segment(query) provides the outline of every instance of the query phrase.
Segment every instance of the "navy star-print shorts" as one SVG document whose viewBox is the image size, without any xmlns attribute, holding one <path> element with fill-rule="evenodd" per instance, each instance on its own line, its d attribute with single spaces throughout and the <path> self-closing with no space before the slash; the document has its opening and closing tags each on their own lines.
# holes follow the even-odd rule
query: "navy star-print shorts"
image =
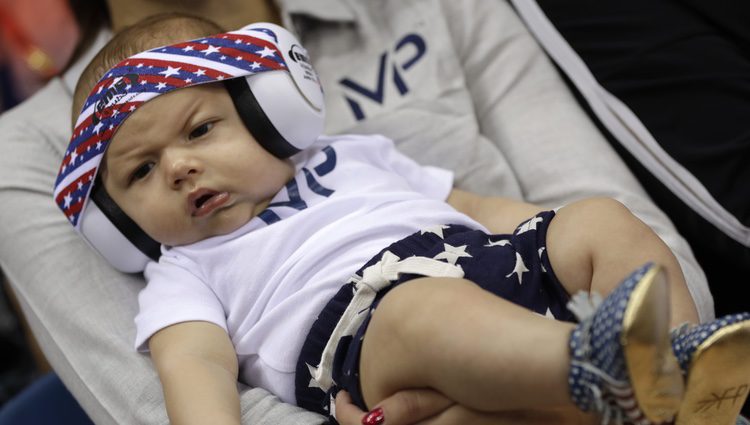
<svg viewBox="0 0 750 425">
<path fill-rule="evenodd" d="M 491 235 L 459 225 L 448 225 L 429 231 L 418 232 L 392 244 L 370 260 L 357 273 L 360 277 L 364 269 L 379 261 L 386 250 L 401 258 L 417 256 L 453 261 L 464 269 L 464 278 L 505 299 L 540 314 L 560 320 L 574 321 L 574 316 L 565 308 L 570 296 L 555 277 L 546 252 L 546 236 L 548 225 L 555 215 L 554 211 L 544 211 L 524 222 L 511 235 Z M 353 298 L 355 284 L 347 282 L 329 302 L 318 317 L 308 334 L 297 363 L 295 380 L 297 405 L 328 416 L 331 423 L 336 423 L 331 411 L 336 393 L 341 389 L 347 390 L 360 408 L 367 410 L 361 395 L 358 376 L 361 342 L 369 322 L 369 314 L 354 336 L 339 339 L 333 363 L 333 386 L 324 392 L 311 376 L 311 369 L 319 365 L 322 353 L 340 318 Z M 370 308 L 371 312 L 387 292 L 398 284 L 422 276 L 415 274 L 402 274 L 387 287 L 378 292 Z"/>
</svg>

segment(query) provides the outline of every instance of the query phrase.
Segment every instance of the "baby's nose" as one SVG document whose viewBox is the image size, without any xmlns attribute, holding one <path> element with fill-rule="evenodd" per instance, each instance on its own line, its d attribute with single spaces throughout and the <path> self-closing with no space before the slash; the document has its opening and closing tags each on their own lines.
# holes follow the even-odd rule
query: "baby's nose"
<svg viewBox="0 0 750 425">
<path fill-rule="evenodd" d="M 169 165 L 169 169 L 168 182 L 172 188 L 178 189 L 184 182 L 193 178 L 200 173 L 200 167 L 197 161 L 187 158 L 182 157 L 172 159 Z"/>
</svg>

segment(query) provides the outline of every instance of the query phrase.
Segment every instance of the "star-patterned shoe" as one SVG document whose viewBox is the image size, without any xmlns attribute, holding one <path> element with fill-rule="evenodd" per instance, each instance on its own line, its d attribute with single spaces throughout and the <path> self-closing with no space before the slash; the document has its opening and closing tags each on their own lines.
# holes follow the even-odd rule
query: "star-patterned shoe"
<svg viewBox="0 0 750 425">
<path fill-rule="evenodd" d="M 571 367 L 569 381 L 572 399 L 578 407 L 585 411 L 595 411 L 601 415 L 604 423 L 628 423 L 641 425 L 671 422 L 679 408 L 684 386 L 679 366 L 670 346 L 669 319 L 669 289 L 662 269 L 654 264 L 646 264 L 623 281 L 620 286 L 602 301 L 593 294 L 578 293 L 567 306 L 581 320 L 570 336 Z"/>
<path fill-rule="evenodd" d="M 672 332 L 672 345 L 685 378 L 685 396 L 676 419 L 676 425 L 732 425 L 745 418 L 737 418 L 750 389 L 750 313 L 729 315 L 697 326 L 683 326 Z"/>
</svg>

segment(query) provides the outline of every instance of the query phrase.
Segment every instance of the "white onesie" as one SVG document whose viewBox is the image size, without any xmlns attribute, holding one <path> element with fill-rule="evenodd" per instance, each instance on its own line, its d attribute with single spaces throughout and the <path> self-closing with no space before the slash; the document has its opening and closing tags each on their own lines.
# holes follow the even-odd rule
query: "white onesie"
<svg viewBox="0 0 750 425">
<path fill-rule="evenodd" d="M 139 296 L 140 311 L 135 320 L 137 328 L 136 348 L 146 352 L 148 338 L 164 327 L 184 321 L 205 321 L 217 324 L 228 332 L 238 355 L 241 382 L 267 389 L 287 402 L 294 402 L 294 375 L 297 358 L 308 330 L 323 307 L 352 274 L 383 248 L 421 229 L 440 224 L 452 223 L 485 229 L 444 202 L 452 189 L 452 173 L 442 169 L 421 166 L 398 152 L 390 140 L 380 136 L 349 136 L 321 137 L 314 146 L 292 158 L 296 166 L 296 176 L 274 198 L 268 208 L 239 229 L 227 235 L 214 237 L 186 246 L 162 248 L 163 254 L 159 262 L 148 264 L 145 273 L 148 283 Z"/>
</svg>

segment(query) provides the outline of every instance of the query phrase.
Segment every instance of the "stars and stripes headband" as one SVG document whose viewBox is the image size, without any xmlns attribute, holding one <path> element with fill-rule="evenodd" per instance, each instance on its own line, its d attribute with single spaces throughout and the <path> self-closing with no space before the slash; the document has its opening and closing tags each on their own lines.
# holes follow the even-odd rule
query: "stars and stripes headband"
<svg viewBox="0 0 750 425">
<path fill-rule="evenodd" d="M 275 154 L 287 156 L 309 145 L 321 133 L 324 110 L 322 92 L 317 75 L 308 62 L 306 52 L 288 31 L 274 24 L 257 23 L 238 30 L 156 48 L 136 54 L 120 62 L 107 72 L 92 89 L 77 120 L 54 186 L 54 200 L 72 225 L 101 253 L 120 270 L 127 271 L 117 265 L 119 259 L 103 252 L 111 249 L 94 240 L 106 240 L 110 237 L 94 234 L 102 232 L 98 223 L 95 230 L 82 229 L 86 210 L 94 203 L 89 202 L 98 170 L 109 142 L 125 119 L 147 101 L 174 90 L 202 84 L 232 80 L 270 71 L 287 71 L 283 85 L 292 87 L 272 87 L 264 99 L 250 93 L 251 101 L 266 105 L 254 105 L 246 114 L 253 113 L 270 122 L 271 131 L 264 127 L 260 133 L 274 135 L 290 145 Z M 243 112 L 237 96 L 245 98 L 246 94 L 237 95 L 227 86 L 242 117 Z M 114 223 L 122 235 L 133 242 L 133 238 Z M 243 90 L 247 92 L 252 80 L 248 78 Z M 263 93 L 262 87 L 253 87 L 252 92 Z M 248 120 L 243 115 L 243 120 L 248 126 Z M 114 222 L 110 214 L 104 214 Z"/>
</svg>

